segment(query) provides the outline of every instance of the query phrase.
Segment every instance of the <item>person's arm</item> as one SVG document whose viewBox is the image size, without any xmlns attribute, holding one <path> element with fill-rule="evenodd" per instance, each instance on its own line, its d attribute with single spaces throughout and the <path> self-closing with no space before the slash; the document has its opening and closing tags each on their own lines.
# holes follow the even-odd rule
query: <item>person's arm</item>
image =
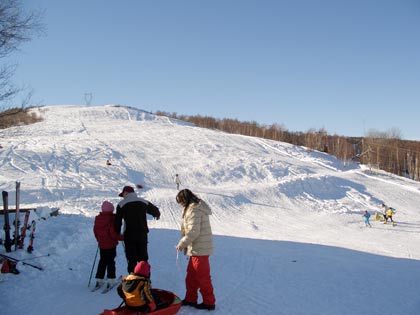
<svg viewBox="0 0 420 315">
<path fill-rule="evenodd" d="M 115 231 L 118 235 L 121 234 L 122 216 L 123 218 L 122 211 L 123 211 L 121 207 L 118 204 L 115 217 L 114 225 Z"/>
<path fill-rule="evenodd" d="M 114 216 L 114 220 L 113 224 L 109 227 L 109 234 L 111 238 L 111 239 L 119 241 L 120 239 L 119 233 L 116 232 L 115 227 L 115 214 Z"/>
<path fill-rule="evenodd" d="M 146 210 L 147 213 L 151 215 L 158 220 L 159 220 L 160 216 L 161 215 L 159 210 L 155 205 L 150 202 L 148 202 Z"/>
<path fill-rule="evenodd" d="M 125 295 L 122 289 L 122 283 L 120 283 L 117 288 L 117 292 L 118 294 L 124 301 L 125 303 Z"/>
<path fill-rule="evenodd" d="M 185 223 L 185 234 L 181 239 L 176 247 L 179 251 L 184 249 L 194 241 L 200 234 L 201 221 L 202 217 L 201 216 L 201 212 L 193 209 L 191 213 L 188 216 Z"/>
<path fill-rule="evenodd" d="M 152 312 L 156 309 L 156 305 L 152 294 L 151 291 L 151 284 L 150 280 L 145 282 L 144 289 L 145 296 L 147 300 L 147 302 L 151 312 Z"/>
<path fill-rule="evenodd" d="M 97 218 L 95 217 L 94 225 L 93 230 L 94 235 L 96 239 L 97 241 L 98 239 L 98 231 L 97 222 Z"/>
</svg>

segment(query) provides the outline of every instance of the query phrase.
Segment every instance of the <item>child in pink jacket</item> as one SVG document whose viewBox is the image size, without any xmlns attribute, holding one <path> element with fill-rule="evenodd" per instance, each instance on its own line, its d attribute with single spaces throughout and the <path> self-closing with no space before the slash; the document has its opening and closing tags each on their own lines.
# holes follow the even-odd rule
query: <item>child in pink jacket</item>
<svg viewBox="0 0 420 315">
<path fill-rule="evenodd" d="M 114 208 L 113 204 L 108 201 L 104 201 L 102 204 L 101 211 L 95 218 L 94 227 L 93 229 L 95 237 L 98 242 L 98 246 L 100 251 L 100 258 L 96 275 L 96 287 L 101 287 L 104 283 L 105 272 L 107 274 L 107 286 L 111 286 L 115 282 L 116 274 L 115 262 L 116 252 L 116 248 L 118 244 L 119 237 L 114 228 L 114 220 L 115 216 L 113 212 Z"/>
</svg>

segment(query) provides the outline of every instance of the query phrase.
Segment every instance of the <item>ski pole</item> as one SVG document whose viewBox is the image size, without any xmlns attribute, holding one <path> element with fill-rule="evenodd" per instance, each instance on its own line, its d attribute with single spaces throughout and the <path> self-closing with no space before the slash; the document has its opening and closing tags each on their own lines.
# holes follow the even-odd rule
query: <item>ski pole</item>
<svg viewBox="0 0 420 315">
<path fill-rule="evenodd" d="M 27 263 L 21 260 L 17 259 L 14 258 L 6 255 L 0 254 L 1 257 L 8 259 L 17 263 L 17 262 L 21 262 L 23 265 L 27 265 L 42 271 L 43 269 L 44 268 L 31 264 Z"/>
<path fill-rule="evenodd" d="M 27 258 L 20 260 L 23 261 L 34 259 L 37 259 L 38 258 L 50 256 L 49 252 L 48 254 L 34 257 Z"/>
<path fill-rule="evenodd" d="M 43 268 L 38 266 L 27 263 L 23 261 L 21 261 L 23 265 L 27 265 L 42 271 L 43 269 Z"/>
<path fill-rule="evenodd" d="M 89 280 L 88 284 L 88 288 L 90 285 L 92 276 L 94 267 L 95 266 L 98 253 L 99 249 L 99 247 L 98 245 L 94 260 L 91 271 Z"/>
</svg>

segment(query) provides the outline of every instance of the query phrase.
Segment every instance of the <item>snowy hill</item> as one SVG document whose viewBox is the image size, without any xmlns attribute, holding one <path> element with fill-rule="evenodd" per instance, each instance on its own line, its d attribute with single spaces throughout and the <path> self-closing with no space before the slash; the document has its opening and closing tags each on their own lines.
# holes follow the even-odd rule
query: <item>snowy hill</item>
<svg viewBox="0 0 420 315">
<path fill-rule="evenodd" d="M 149 249 L 153 286 L 173 291 L 183 299 L 186 262 L 184 257 L 177 258 L 174 247 L 179 237 L 181 209 L 175 201 L 176 189 L 173 176 L 178 173 L 182 182 L 181 188 L 189 188 L 210 204 L 214 213 L 211 219 L 216 249 L 211 259 L 212 275 L 217 300 L 215 314 L 306 314 L 393 314 L 420 315 L 420 183 L 382 172 L 373 174 L 359 164 L 347 165 L 329 155 L 284 143 L 199 128 L 183 122 L 153 115 L 137 109 L 110 105 L 96 107 L 74 106 L 50 106 L 31 109 L 45 119 L 39 123 L 0 130 L 0 188 L 10 193 L 9 207 L 14 208 L 15 181 L 21 181 L 21 207 L 59 207 L 61 215 L 41 220 L 33 212 L 30 218 L 38 221 L 33 256 L 21 250 L 9 254 L 20 259 L 41 255 L 51 255 L 29 261 L 46 269 L 41 271 L 19 263 L 20 275 L 2 274 L 0 301 L 1 314 L 98 314 L 105 308 L 113 308 L 121 303 L 115 291 L 104 295 L 90 292 L 87 287 L 97 246 L 92 232 L 94 216 L 98 213 L 102 201 L 107 199 L 116 204 L 120 199 L 118 195 L 124 185 L 141 183 L 144 187 L 138 194 L 158 205 L 162 213 L 160 221 L 150 220 Z M 372 228 L 365 228 L 362 216 L 364 209 L 375 215 L 383 202 L 397 209 L 395 227 L 371 219 Z M 122 245 L 118 245 L 117 274 L 126 274 L 126 263 Z M 205 312 L 183 307 L 179 314 L 201 314 Z"/>
</svg>

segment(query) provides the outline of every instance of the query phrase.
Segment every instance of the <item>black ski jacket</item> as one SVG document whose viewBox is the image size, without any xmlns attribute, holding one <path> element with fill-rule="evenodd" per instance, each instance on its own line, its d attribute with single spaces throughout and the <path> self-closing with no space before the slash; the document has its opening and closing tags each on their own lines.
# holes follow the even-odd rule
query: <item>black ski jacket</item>
<svg viewBox="0 0 420 315">
<path fill-rule="evenodd" d="M 134 192 L 129 194 L 117 205 L 115 220 L 115 231 L 119 234 L 121 234 L 122 219 L 125 223 L 125 228 L 123 232 L 125 241 L 139 241 L 143 240 L 149 231 L 147 221 L 146 214 L 149 214 L 158 219 L 160 216 L 160 212 L 158 208 L 150 202 L 139 197 Z"/>
</svg>

